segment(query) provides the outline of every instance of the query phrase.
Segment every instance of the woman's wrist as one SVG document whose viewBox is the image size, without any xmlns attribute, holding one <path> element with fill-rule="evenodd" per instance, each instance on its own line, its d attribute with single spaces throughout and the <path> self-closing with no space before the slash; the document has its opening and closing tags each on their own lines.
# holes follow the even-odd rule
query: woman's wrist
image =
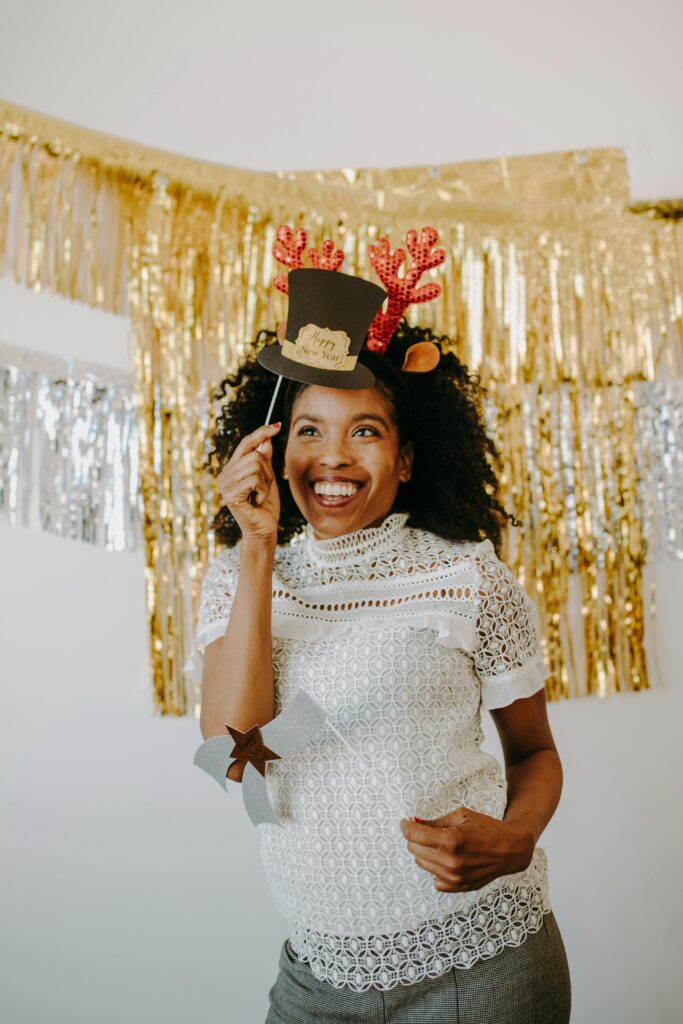
<svg viewBox="0 0 683 1024">
<path fill-rule="evenodd" d="M 240 541 L 240 553 L 241 557 L 247 557 L 252 560 L 268 560 L 272 561 L 277 545 L 277 534 L 271 536 L 243 535 Z"/>
<path fill-rule="evenodd" d="M 532 828 L 522 820 L 504 820 L 503 821 L 506 827 L 508 835 L 510 856 L 514 863 L 520 865 L 515 868 L 515 871 L 525 870 L 531 862 L 536 845 L 536 837 Z"/>
</svg>

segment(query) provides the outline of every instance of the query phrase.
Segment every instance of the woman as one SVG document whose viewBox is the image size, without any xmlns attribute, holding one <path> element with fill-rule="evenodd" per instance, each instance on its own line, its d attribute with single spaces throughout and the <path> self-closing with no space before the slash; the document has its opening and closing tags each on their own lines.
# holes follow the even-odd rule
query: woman
<svg viewBox="0 0 683 1024">
<path fill-rule="evenodd" d="M 252 358 L 222 382 L 222 393 L 231 397 L 218 420 L 211 457 L 218 462 L 217 485 L 225 503 L 215 522 L 216 536 L 226 547 L 208 566 L 203 585 L 196 644 L 203 657 L 201 733 L 205 738 L 271 721 L 302 685 L 326 710 L 332 728 L 297 756 L 267 762 L 267 789 L 283 825 L 259 824 L 262 860 L 275 902 L 291 926 L 282 948 L 266 1023 L 386 1021 L 567 1024 L 570 1010 L 570 978 L 563 942 L 548 899 L 545 853 L 536 844 L 560 799 L 563 772 L 548 723 L 535 605 L 497 554 L 506 513 L 498 499 L 497 452 L 484 427 L 479 381 L 429 332 L 402 321 L 384 357 L 364 349 L 358 359 L 374 373 L 375 386 L 348 391 L 289 381 L 273 414 L 281 421 L 264 427 L 273 378 Z M 440 347 L 439 365 L 427 374 L 401 373 L 408 347 L 426 339 Z M 503 743 L 505 779 L 496 760 L 481 750 L 480 707 L 490 710 Z M 245 761 L 234 761 L 227 776 L 239 782 Z M 274 336 L 262 331 L 258 344 Z"/>
</svg>

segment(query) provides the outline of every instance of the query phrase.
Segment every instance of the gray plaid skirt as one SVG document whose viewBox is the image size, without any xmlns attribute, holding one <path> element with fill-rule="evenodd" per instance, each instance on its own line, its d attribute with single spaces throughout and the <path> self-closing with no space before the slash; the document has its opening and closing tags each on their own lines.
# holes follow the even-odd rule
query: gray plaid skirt
<svg viewBox="0 0 683 1024">
<path fill-rule="evenodd" d="M 552 1024 L 569 1024 L 571 996 L 569 967 L 561 934 L 552 911 L 544 914 L 541 929 L 527 936 L 521 946 L 504 948 L 493 957 L 478 961 L 469 969 L 453 967 L 435 979 L 428 978 L 411 985 L 399 985 L 387 991 L 373 988 L 360 993 L 347 987 L 337 988 L 315 977 L 307 963 L 300 961 L 286 939 L 281 948 L 278 977 L 269 991 L 270 1008 L 264 1024 L 392 1024 Z"/>
</svg>

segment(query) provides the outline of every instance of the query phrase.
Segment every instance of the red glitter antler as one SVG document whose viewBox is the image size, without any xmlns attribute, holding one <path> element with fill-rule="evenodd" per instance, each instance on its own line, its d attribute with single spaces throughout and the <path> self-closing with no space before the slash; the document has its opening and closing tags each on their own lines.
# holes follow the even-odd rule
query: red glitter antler
<svg viewBox="0 0 683 1024">
<path fill-rule="evenodd" d="M 277 229 L 276 240 L 273 244 L 272 251 L 276 260 L 291 269 L 298 269 L 304 266 L 302 257 L 307 241 L 307 232 L 303 229 L 298 229 L 295 236 L 289 225 L 282 225 Z M 273 280 L 274 286 L 284 293 L 288 293 L 287 275 L 278 275 Z"/>
<path fill-rule="evenodd" d="M 301 228 L 294 233 L 291 227 L 287 225 L 281 225 L 276 232 L 276 240 L 273 244 L 272 251 L 276 260 L 291 269 L 299 269 L 304 267 L 303 255 L 307 242 L 307 232 Z M 345 256 L 343 250 L 335 248 L 335 243 L 331 240 L 325 240 L 320 251 L 312 247 L 308 249 L 307 254 L 312 267 L 336 272 L 342 264 Z M 274 286 L 286 294 L 288 293 L 287 275 L 278 275 L 273 280 Z"/>
<path fill-rule="evenodd" d="M 424 227 L 418 242 L 417 230 L 411 229 L 406 236 L 406 244 L 412 259 L 403 276 L 399 278 L 399 270 L 405 260 L 406 254 L 402 248 L 397 248 L 392 254 L 387 238 L 380 237 L 378 246 L 368 246 L 369 259 L 388 293 L 388 304 L 386 312 L 379 310 L 370 327 L 366 344 L 369 349 L 381 354 L 385 351 L 398 324 L 408 305 L 432 300 L 441 294 L 441 285 L 434 282 L 417 287 L 418 280 L 424 272 L 443 263 L 446 257 L 445 249 L 432 250 L 439 239 L 437 229 Z"/>
<path fill-rule="evenodd" d="M 323 244 L 321 253 L 314 248 L 309 248 L 308 255 L 311 265 L 316 268 L 333 271 L 337 271 L 342 264 L 345 257 L 343 250 L 339 249 L 335 249 L 335 243 L 331 240 L 326 240 Z"/>
</svg>

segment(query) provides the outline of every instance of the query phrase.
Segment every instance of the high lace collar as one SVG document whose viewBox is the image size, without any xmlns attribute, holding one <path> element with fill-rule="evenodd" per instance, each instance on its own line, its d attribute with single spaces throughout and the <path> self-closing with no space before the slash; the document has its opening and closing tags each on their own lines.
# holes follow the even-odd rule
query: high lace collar
<svg viewBox="0 0 683 1024">
<path fill-rule="evenodd" d="M 378 527 L 367 527 L 332 538 L 322 539 L 315 539 L 312 525 L 308 522 L 303 532 L 305 548 L 310 560 L 319 564 L 338 565 L 343 562 L 353 562 L 366 559 L 395 546 L 404 529 L 410 513 L 404 512 L 396 512 L 388 514 Z"/>
</svg>

